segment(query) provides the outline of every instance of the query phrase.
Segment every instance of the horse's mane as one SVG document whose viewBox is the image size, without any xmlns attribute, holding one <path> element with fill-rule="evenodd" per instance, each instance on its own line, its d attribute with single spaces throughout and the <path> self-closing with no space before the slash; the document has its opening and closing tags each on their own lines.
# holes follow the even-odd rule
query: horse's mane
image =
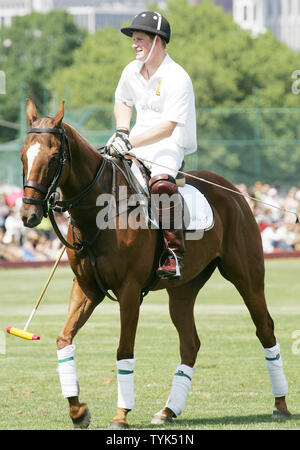
<svg viewBox="0 0 300 450">
<path fill-rule="evenodd" d="M 98 150 L 90 143 L 89 143 L 87 139 L 83 136 L 72 126 L 71 125 L 64 122 L 63 122 L 62 126 L 63 125 L 67 131 L 68 128 L 72 134 L 75 135 L 75 139 L 78 141 L 81 141 L 81 144 L 85 146 L 87 150 L 89 150 L 96 154 L 100 156 L 100 154 Z"/>
</svg>

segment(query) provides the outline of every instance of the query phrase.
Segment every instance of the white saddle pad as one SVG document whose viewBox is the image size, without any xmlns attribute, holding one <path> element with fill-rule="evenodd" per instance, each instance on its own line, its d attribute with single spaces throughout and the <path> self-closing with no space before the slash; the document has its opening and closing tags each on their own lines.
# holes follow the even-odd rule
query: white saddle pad
<svg viewBox="0 0 300 450">
<path fill-rule="evenodd" d="M 212 209 L 205 196 L 197 189 L 195 187 L 188 184 L 183 185 L 185 186 L 178 188 L 180 193 L 185 201 L 185 207 L 187 207 L 188 213 L 186 216 L 186 211 L 184 211 L 184 219 L 185 227 L 186 231 L 204 230 L 204 231 L 212 228 L 214 224 L 214 217 Z M 185 217 L 189 217 L 189 222 L 188 224 Z"/>
<path fill-rule="evenodd" d="M 185 231 L 203 231 L 208 230 L 212 228 L 214 224 L 214 217 L 212 209 L 205 196 L 197 189 L 193 186 L 186 184 L 182 187 L 179 187 L 179 191 L 185 200 L 184 217 Z M 140 170 L 137 165 L 133 162 L 131 169 L 138 180 L 141 186 L 146 190 L 146 184 Z"/>
</svg>

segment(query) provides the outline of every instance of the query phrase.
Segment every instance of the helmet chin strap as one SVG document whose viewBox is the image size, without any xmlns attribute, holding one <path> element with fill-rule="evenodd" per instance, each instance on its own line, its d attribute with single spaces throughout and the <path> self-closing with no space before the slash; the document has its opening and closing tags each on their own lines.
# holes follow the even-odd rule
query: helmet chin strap
<svg viewBox="0 0 300 450">
<path fill-rule="evenodd" d="M 146 58 L 143 62 L 145 65 L 148 62 L 151 57 L 153 51 L 156 43 L 157 38 L 157 34 L 154 39 L 150 50 Z"/>
</svg>

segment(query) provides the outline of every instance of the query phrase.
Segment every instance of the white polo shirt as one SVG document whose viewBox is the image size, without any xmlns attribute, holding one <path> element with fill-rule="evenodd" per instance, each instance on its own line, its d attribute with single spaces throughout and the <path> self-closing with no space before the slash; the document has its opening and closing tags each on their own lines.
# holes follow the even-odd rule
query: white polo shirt
<svg viewBox="0 0 300 450">
<path fill-rule="evenodd" d="M 177 122 L 177 126 L 171 136 L 147 147 L 151 148 L 154 145 L 163 149 L 181 148 L 184 154 L 189 154 L 195 152 L 197 148 L 196 123 L 195 101 L 193 88 L 191 79 L 185 70 L 171 59 L 169 55 L 166 55 L 163 61 L 151 78 L 147 82 L 140 72 L 144 62 L 134 60 L 124 68 L 115 93 L 115 102 L 124 102 L 129 106 L 135 106 L 137 114 L 136 122 L 131 131 L 130 136 L 136 135 L 164 121 L 170 121 Z"/>
</svg>

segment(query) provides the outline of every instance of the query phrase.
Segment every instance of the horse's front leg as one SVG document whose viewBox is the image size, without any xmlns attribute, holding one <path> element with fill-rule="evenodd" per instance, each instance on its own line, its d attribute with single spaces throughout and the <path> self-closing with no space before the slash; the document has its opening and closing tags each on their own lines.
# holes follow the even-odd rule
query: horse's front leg
<svg viewBox="0 0 300 450">
<path fill-rule="evenodd" d="M 79 384 L 76 370 L 76 366 L 74 357 L 75 351 L 75 345 L 72 344 L 73 339 L 79 329 L 83 326 L 90 316 L 97 305 L 102 299 L 94 301 L 87 297 L 80 287 L 75 277 L 71 293 L 67 319 L 60 333 L 57 338 L 57 346 L 58 370 L 62 393 L 63 397 L 68 399 L 69 405 L 69 414 L 75 428 L 88 428 L 91 418 L 87 405 L 79 402 Z"/>
<path fill-rule="evenodd" d="M 139 315 L 140 301 L 140 296 L 141 288 L 129 282 L 126 287 L 119 293 L 120 321 L 121 325 L 119 345 L 117 352 L 117 370 L 118 394 L 117 413 L 109 424 L 109 428 L 125 429 L 129 427 L 127 420 L 127 413 L 134 408 L 134 367 L 135 363 L 134 354 L 134 345 Z"/>
</svg>

